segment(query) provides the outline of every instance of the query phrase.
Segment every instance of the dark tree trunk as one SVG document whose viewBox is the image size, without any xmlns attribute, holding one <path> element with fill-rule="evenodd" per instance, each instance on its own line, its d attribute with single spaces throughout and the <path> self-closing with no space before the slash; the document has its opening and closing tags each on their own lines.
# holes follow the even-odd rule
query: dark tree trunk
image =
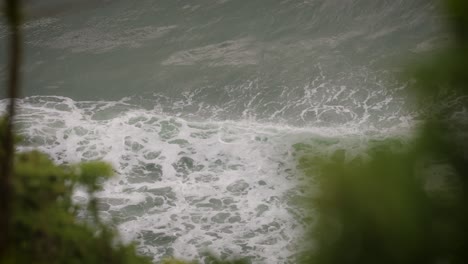
<svg viewBox="0 0 468 264">
<path fill-rule="evenodd" d="M 9 62 L 8 67 L 9 73 L 7 87 L 10 100 L 7 110 L 6 125 L 6 129 L 1 133 L 5 133 L 3 139 L 3 155 L 0 166 L 0 254 L 0 258 L 5 252 L 5 250 L 8 245 L 8 241 L 10 229 L 9 225 L 11 213 L 11 180 L 13 173 L 14 143 L 13 124 L 15 113 L 15 102 L 19 92 L 20 82 L 21 44 L 20 7 L 20 0 L 5 0 L 5 11 L 8 22 L 10 35 L 9 46 Z"/>
</svg>

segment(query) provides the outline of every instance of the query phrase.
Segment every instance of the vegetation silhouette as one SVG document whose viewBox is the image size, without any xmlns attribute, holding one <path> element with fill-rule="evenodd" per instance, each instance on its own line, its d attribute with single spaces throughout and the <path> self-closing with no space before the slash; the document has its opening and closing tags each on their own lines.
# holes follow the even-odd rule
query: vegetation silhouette
<svg viewBox="0 0 468 264">
<path fill-rule="evenodd" d="M 20 89 L 20 74 L 22 51 L 22 34 L 21 30 L 22 20 L 22 6 L 20 0 L 5 0 L 3 7 L 10 33 L 9 51 L 10 55 L 8 67 L 9 77 L 7 86 L 9 101 L 6 118 L 0 119 L 0 263 L 77 263 L 147 264 L 152 263 L 147 257 L 138 255 L 134 244 L 125 244 L 120 240 L 116 231 L 101 219 L 98 212 L 98 200 L 94 194 L 102 188 L 102 182 L 112 176 L 113 171 L 110 165 L 102 162 L 88 162 L 71 165 L 57 165 L 46 155 L 37 151 L 15 153 L 15 144 L 21 140 L 14 135 L 14 120 L 16 109 L 16 102 Z M 244 264 L 245 260 L 222 260 L 210 254 L 204 254 L 204 264 Z M 87 202 L 80 205 L 73 203 L 72 196 L 77 187 L 87 190 Z M 178 264 L 190 262 L 170 258 L 162 260 L 162 264 Z"/>
<path fill-rule="evenodd" d="M 347 155 L 345 150 L 341 150 L 328 157 L 304 154 L 298 164 L 309 177 L 315 177 L 321 193 L 309 200 L 308 207 L 317 209 L 318 219 L 308 236 L 310 247 L 299 259 L 299 263 L 329 264 L 402 263 L 448 263 L 455 264 L 468 263 L 468 240 L 466 233 L 468 226 L 468 171 L 467 116 L 465 111 L 468 107 L 468 69 L 466 65 L 468 58 L 468 2 L 463 0 L 448 0 L 443 2 L 447 11 L 447 18 L 454 37 L 446 47 L 436 52 L 432 52 L 409 70 L 408 74 L 412 79 L 410 85 L 420 103 L 425 108 L 421 112 L 421 123 L 413 140 L 408 143 L 403 143 L 396 140 L 383 140 L 358 156 Z"/>
</svg>

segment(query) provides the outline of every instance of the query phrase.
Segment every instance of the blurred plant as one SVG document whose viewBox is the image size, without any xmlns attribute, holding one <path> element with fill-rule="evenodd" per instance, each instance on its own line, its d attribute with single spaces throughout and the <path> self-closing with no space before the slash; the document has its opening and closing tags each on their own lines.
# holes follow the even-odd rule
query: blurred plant
<svg viewBox="0 0 468 264">
<path fill-rule="evenodd" d="M 15 102 L 20 89 L 20 70 L 22 50 L 21 39 L 21 0 L 5 0 L 4 5 L 0 5 L 4 12 L 10 31 L 8 96 L 10 100 L 6 118 L 0 119 L 0 263 L 91 263 L 136 264 L 151 263 L 149 259 L 138 255 L 133 244 L 122 244 L 114 230 L 102 221 L 98 213 L 98 200 L 94 194 L 101 189 L 101 182 L 112 175 L 112 169 L 108 164 L 100 162 L 91 162 L 65 166 L 55 165 L 48 156 L 37 151 L 26 152 L 17 154 L 14 147 L 16 139 L 14 133 Z M 203 258 L 205 264 L 235 264 L 248 263 L 242 260 L 222 260 L 207 253 Z M 87 190 L 88 202 L 81 206 L 73 203 L 72 196 L 77 187 Z M 171 258 L 161 261 L 166 264 L 190 264 L 188 262 Z M 80 214 L 84 216 L 79 219 Z"/>
<path fill-rule="evenodd" d="M 45 155 L 36 151 L 15 154 L 12 183 L 9 225 L 11 229 L 7 239 L 8 243 L 4 252 L 0 257 L 0 263 L 152 263 L 147 259 L 137 255 L 133 245 L 126 245 L 119 241 L 114 231 L 100 220 L 97 210 L 97 200 L 93 194 L 100 189 L 100 181 L 109 177 L 112 173 L 111 167 L 105 163 L 97 162 L 82 163 L 70 166 L 57 166 Z M 84 207 L 73 204 L 72 195 L 75 189 L 80 186 L 84 187 L 88 194 L 88 202 Z M 83 221 L 78 220 L 78 214 L 86 215 Z"/>
<path fill-rule="evenodd" d="M 125 245 L 119 241 L 114 231 L 100 220 L 97 209 L 97 200 L 93 194 L 100 189 L 99 181 L 108 177 L 113 173 L 109 165 L 99 162 L 82 163 L 72 166 L 57 166 L 47 156 L 36 151 L 16 154 L 14 150 L 15 137 L 13 133 L 15 112 L 15 100 L 18 95 L 20 86 L 21 42 L 21 9 L 19 0 L 5 0 L 3 7 L 10 32 L 8 94 L 10 99 L 6 117 L 0 121 L 0 263 L 152 263 L 145 258 L 137 255 L 133 245 Z M 72 194 L 77 186 L 85 187 L 89 200 L 86 207 L 82 208 L 72 202 Z M 85 220 L 78 221 L 78 213 L 86 214 Z"/>
<path fill-rule="evenodd" d="M 412 85 L 420 100 L 429 105 L 422 114 L 425 120 L 418 130 L 418 135 L 415 140 L 406 146 L 396 149 L 388 141 L 370 148 L 368 152 L 354 158 L 347 156 L 343 150 L 329 157 L 322 157 L 315 155 L 304 155 L 298 163 L 306 174 L 315 177 L 321 191 L 319 195 L 312 199 L 310 206 L 317 209 L 319 216 L 309 235 L 310 241 L 315 241 L 316 247 L 300 256 L 299 263 L 335 264 L 396 263 L 450 263 L 457 264 L 468 263 L 468 238 L 466 234 L 468 227 L 468 159 L 467 144 L 468 74 L 468 2 L 464 0 L 447 0 L 445 2 L 454 38 L 448 47 L 410 69 L 410 74 L 415 80 Z"/>
<path fill-rule="evenodd" d="M 161 264 L 196 264 L 200 263 L 209 264 L 246 264 L 251 263 L 249 260 L 241 258 L 227 259 L 218 257 L 208 252 L 202 254 L 201 258 L 201 262 L 197 261 L 186 261 L 173 258 L 169 258 L 165 259 L 162 260 Z"/>
</svg>

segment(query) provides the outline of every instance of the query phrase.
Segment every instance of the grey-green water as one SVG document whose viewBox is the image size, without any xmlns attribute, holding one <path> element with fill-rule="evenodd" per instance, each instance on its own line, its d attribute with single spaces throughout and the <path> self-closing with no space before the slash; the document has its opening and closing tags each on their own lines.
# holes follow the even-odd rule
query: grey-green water
<svg viewBox="0 0 468 264">
<path fill-rule="evenodd" d="M 111 1 L 50 1 L 31 1 L 29 11 L 34 17 L 25 24 L 26 50 L 24 96 L 39 95 L 56 95 L 69 97 L 75 100 L 119 100 L 126 97 L 136 100 L 136 104 L 151 108 L 157 105 L 173 112 L 191 114 L 195 112 L 205 118 L 214 114 L 221 119 L 236 119 L 254 116 L 261 120 L 283 119 L 295 124 L 318 120 L 340 123 L 365 117 L 370 108 L 382 105 L 383 99 L 393 95 L 401 85 L 394 80 L 395 62 L 419 52 L 429 50 L 442 41 L 440 18 L 436 13 L 434 1 L 420 0 L 377 1 L 365 0 L 342 1 L 334 0 L 279 1 L 273 0 L 245 1 L 241 0 L 155 1 L 142 0 L 138 1 L 117 0 Z M 384 103 L 387 112 L 397 112 L 402 102 Z M 1 57 L 5 57 L 5 27 L 0 32 L 3 47 Z M 349 112 L 336 114 L 344 106 Z M 320 118 L 320 109 L 325 110 L 325 116 Z M 310 88 L 316 88 L 311 96 Z"/>
<path fill-rule="evenodd" d="M 445 41 L 436 1 L 420 0 L 198 0 L 188 1 L 166 0 L 131 0 L 71 1 L 27 1 L 30 18 L 24 26 L 25 39 L 24 88 L 17 121 L 26 141 L 20 149 L 37 148 L 48 153 L 58 162 L 76 162 L 93 159 L 104 159 L 114 166 L 118 177 L 105 185 L 100 206 L 103 216 L 114 220 L 124 237 L 138 241 L 139 251 L 157 260 L 168 254 L 194 259 L 200 251 L 208 249 L 220 254 L 238 254 L 251 257 L 254 263 L 291 263 L 304 228 L 298 216 L 302 213 L 290 203 L 290 198 L 300 194 L 300 172 L 296 171 L 294 144 L 309 141 L 320 152 L 331 152 L 341 149 L 358 152 L 369 139 L 405 133 L 412 127 L 413 111 L 404 82 L 395 77 L 403 68 L 400 61 L 432 49 Z M 0 58 L 6 58 L 6 26 L 0 26 Z M 4 91 L 6 68 L 4 59 L 0 63 L 0 85 Z M 88 198 L 76 193 L 77 203 Z M 0 107 L 6 106 L 6 100 L 0 100 Z"/>
</svg>

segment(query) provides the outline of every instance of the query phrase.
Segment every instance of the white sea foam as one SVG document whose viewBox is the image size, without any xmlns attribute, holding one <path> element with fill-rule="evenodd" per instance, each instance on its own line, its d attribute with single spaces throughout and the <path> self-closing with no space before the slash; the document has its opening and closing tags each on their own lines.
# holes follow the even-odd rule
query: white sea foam
<svg viewBox="0 0 468 264">
<path fill-rule="evenodd" d="M 76 102 L 66 97 L 29 97 L 19 101 L 20 109 L 17 119 L 20 132 L 25 136 L 25 143 L 20 149 L 36 148 L 49 154 L 57 163 L 71 163 L 96 159 L 111 162 L 118 176 L 106 183 L 104 189 L 99 195 L 102 199 L 99 206 L 105 219 L 114 219 L 125 240 L 137 240 L 139 251 L 157 260 L 166 255 L 173 255 L 189 259 L 198 257 L 203 250 L 210 250 L 218 254 L 250 256 L 255 263 L 287 263 L 297 248 L 297 242 L 304 230 L 300 217 L 301 211 L 291 203 L 291 197 L 301 194 L 298 187 L 300 180 L 292 145 L 313 138 L 349 137 L 354 139 L 340 144 L 317 144 L 317 151 L 333 151 L 351 142 L 356 148 L 364 138 L 371 135 L 371 130 L 357 137 L 359 127 L 325 128 L 298 128 L 285 125 L 263 124 L 250 121 L 212 121 L 198 122 L 178 117 L 170 116 L 154 110 L 145 110 L 128 104 L 126 100 L 115 102 Z M 85 196 L 77 192 L 74 197 L 78 203 L 86 200 Z"/>
</svg>

